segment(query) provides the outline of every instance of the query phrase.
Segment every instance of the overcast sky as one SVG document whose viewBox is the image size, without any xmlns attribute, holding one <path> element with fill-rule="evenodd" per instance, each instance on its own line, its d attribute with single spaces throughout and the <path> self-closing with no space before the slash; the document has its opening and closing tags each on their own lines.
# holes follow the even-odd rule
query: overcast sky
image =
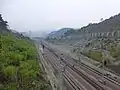
<svg viewBox="0 0 120 90">
<path fill-rule="evenodd" d="M 35 31 L 39 30 L 40 31 L 50 31 L 55 30 L 66 27 L 75 28 L 79 28 L 90 23 L 95 22 L 99 22 L 101 18 L 105 19 L 117 14 L 120 13 L 120 0 L 0 0 L 0 14 L 1 12 L 3 16 L 5 20 L 6 20 L 9 22 L 9 26 L 14 29 L 20 31 L 26 31 L 30 30 Z"/>
</svg>

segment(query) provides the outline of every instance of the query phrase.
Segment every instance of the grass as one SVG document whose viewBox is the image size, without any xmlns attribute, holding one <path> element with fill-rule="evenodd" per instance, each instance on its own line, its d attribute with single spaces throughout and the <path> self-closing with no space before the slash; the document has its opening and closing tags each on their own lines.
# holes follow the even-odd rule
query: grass
<svg viewBox="0 0 120 90">
<path fill-rule="evenodd" d="M 102 53 L 98 51 L 94 51 L 90 50 L 87 52 L 83 52 L 82 54 L 94 60 L 101 62 L 103 58 Z"/>
<path fill-rule="evenodd" d="M 112 47 L 114 48 L 110 48 L 109 51 L 111 56 L 117 59 L 120 59 L 120 47 Z"/>
<path fill-rule="evenodd" d="M 18 90 L 18 88 L 22 88 L 22 90 L 45 90 L 48 86 L 49 88 L 48 82 L 49 81 L 45 80 L 45 76 L 42 72 L 40 67 L 39 67 L 37 59 L 36 60 L 37 55 L 37 51 L 35 46 L 33 42 L 33 41 L 28 38 L 24 37 L 20 38 L 16 37 L 13 35 L 9 33 L 7 34 L 3 34 L 5 35 L 0 34 L 0 81 L 1 85 L 0 89 L 3 90 Z"/>
</svg>

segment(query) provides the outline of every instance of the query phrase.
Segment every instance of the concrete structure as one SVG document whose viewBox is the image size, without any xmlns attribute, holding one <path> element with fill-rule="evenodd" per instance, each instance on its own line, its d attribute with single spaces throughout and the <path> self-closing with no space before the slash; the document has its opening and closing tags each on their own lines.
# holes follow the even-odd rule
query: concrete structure
<svg viewBox="0 0 120 90">
<path fill-rule="evenodd" d="M 92 38 L 98 37 L 101 38 L 99 37 L 108 38 L 120 38 L 120 31 L 113 31 L 111 32 L 101 32 L 95 33 L 97 32 L 93 33 L 88 33 L 84 35 L 85 37 Z"/>
</svg>

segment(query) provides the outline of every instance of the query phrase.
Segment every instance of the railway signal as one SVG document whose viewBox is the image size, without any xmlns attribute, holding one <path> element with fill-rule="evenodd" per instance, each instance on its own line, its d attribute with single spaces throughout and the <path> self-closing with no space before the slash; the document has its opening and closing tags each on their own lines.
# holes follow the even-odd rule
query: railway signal
<svg viewBox="0 0 120 90">
<path fill-rule="evenodd" d="M 80 62 L 81 59 L 80 58 L 81 54 L 81 50 L 79 46 L 77 49 L 77 53 L 79 64 L 80 64 L 81 60 Z"/>
</svg>

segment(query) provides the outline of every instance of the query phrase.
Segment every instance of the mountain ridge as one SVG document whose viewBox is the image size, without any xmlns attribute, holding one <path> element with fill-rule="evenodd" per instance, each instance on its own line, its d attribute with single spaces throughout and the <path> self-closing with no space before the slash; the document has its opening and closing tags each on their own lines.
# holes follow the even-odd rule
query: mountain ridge
<svg viewBox="0 0 120 90">
<path fill-rule="evenodd" d="M 74 30 L 71 28 L 63 28 L 57 31 L 53 31 L 46 36 L 49 38 L 57 38 L 65 36 L 65 33 L 70 30 Z"/>
<path fill-rule="evenodd" d="M 67 36 L 72 36 L 70 35 L 76 36 L 74 35 L 79 35 L 87 33 L 95 33 L 104 32 L 102 33 L 107 32 L 111 32 L 116 30 L 120 30 L 120 13 L 114 16 L 111 16 L 111 17 L 102 21 L 98 23 L 91 23 L 86 26 L 84 26 L 79 29 L 71 29 L 73 30 L 75 31 L 70 31 L 72 30 L 70 29 L 65 32 L 63 32 L 62 34 L 63 36 L 63 33 L 66 34 L 67 32 Z M 54 36 L 58 36 L 57 33 L 59 33 L 61 29 L 60 30 L 52 32 L 49 34 L 48 33 L 48 37 L 50 37 L 57 38 Z"/>
</svg>

